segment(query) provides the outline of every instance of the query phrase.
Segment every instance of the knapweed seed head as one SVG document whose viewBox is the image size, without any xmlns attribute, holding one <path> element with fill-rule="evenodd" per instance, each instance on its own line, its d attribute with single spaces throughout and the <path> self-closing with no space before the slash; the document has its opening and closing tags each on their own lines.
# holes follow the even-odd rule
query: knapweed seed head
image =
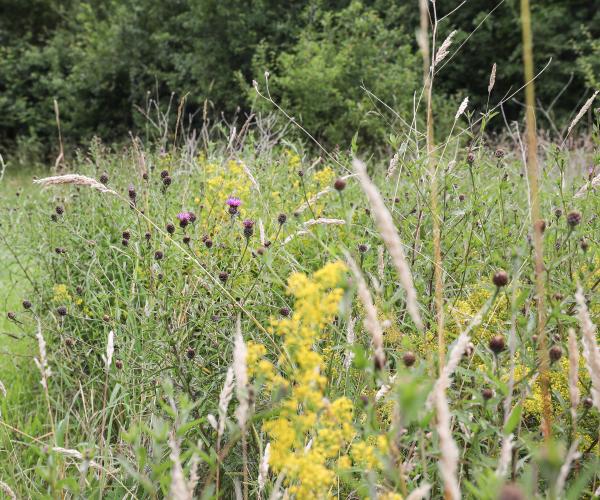
<svg viewBox="0 0 600 500">
<path fill-rule="evenodd" d="M 287 219 L 287 215 L 283 213 L 282 213 L 280 214 L 279 214 L 277 219 L 279 224 L 282 225 L 286 223 Z"/>
<path fill-rule="evenodd" d="M 494 392 L 492 389 L 488 388 L 484 388 L 481 392 L 481 394 L 484 400 L 489 400 L 494 396 Z"/>
<path fill-rule="evenodd" d="M 503 336 L 501 335 L 496 335 L 490 339 L 489 343 L 489 347 L 496 355 L 502 352 L 505 348 L 505 341 Z"/>
<path fill-rule="evenodd" d="M 187 235 L 183 237 L 183 243 L 187 245 L 189 245 L 189 244 L 191 240 L 190 236 Z"/>
<path fill-rule="evenodd" d="M 144 237 L 146 241 L 150 241 L 151 237 L 151 233 L 150 232 L 146 232 L 144 236 Z"/>
<path fill-rule="evenodd" d="M 163 185 L 166 188 L 172 184 L 172 178 L 168 175 L 162 179 Z"/>
<path fill-rule="evenodd" d="M 174 224 L 170 223 L 169 222 L 166 226 L 166 231 L 170 234 L 174 234 L 175 230 L 175 228 Z"/>
<path fill-rule="evenodd" d="M 7 318 L 12 321 L 15 321 L 16 319 L 16 313 L 12 311 L 9 311 L 7 314 Z"/>
<path fill-rule="evenodd" d="M 364 244 L 359 244 L 358 247 L 358 251 L 362 254 L 366 253 L 368 250 L 368 245 Z"/>
<path fill-rule="evenodd" d="M 66 316 L 68 311 L 66 306 L 59 306 L 56 310 L 57 314 L 62 317 L 64 317 Z"/>
<path fill-rule="evenodd" d="M 500 159 L 504 157 L 505 156 L 505 152 L 501 149 L 499 148 L 497 149 L 496 149 L 494 154 L 496 158 Z"/>
<path fill-rule="evenodd" d="M 254 229 L 254 221 L 249 219 L 247 219 L 243 221 L 243 225 L 244 229 L 243 231 L 244 235 L 247 239 L 251 237 L 253 235 Z"/>
<path fill-rule="evenodd" d="M 168 170 L 162 170 L 160 174 L 161 179 L 164 179 L 169 176 L 169 174 Z"/>
<path fill-rule="evenodd" d="M 404 354 L 402 358 L 403 362 L 406 367 L 410 367 L 413 366 L 416 361 L 416 357 L 414 353 L 410 351 L 409 351 Z"/>
<path fill-rule="evenodd" d="M 221 282 L 224 283 L 226 282 L 229 276 L 229 275 L 227 272 L 223 271 L 219 273 L 218 277 Z"/>
<path fill-rule="evenodd" d="M 340 178 L 339 178 L 335 180 L 334 184 L 334 188 L 339 192 L 343 191 L 346 187 L 346 182 L 344 179 Z"/>
<path fill-rule="evenodd" d="M 32 304 L 29 300 L 25 299 L 22 303 L 23 308 L 27 310 L 32 308 Z"/>
<path fill-rule="evenodd" d="M 508 282 L 508 274 L 503 270 L 498 270 L 494 275 L 492 280 L 495 286 L 500 288 L 506 286 Z"/>
<path fill-rule="evenodd" d="M 190 360 L 194 359 L 195 355 L 196 354 L 194 349 L 192 347 L 188 347 L 186 351 L 186 357 Z"/>
<path fill-rule="evenodd" d="M 162 260 L 164 256 L 163 252 L 159 250 L 156 250 L 154 256 L 155 260 Z"/>
<path fill-rule="evenodd" d="M 122 238 L 125 240 L 129 240 L 131 238 L 131 234 L 130 231 L 126 230 L 122 232 Z"/>
<path fill-rule="evenodd" d="M 128 188 L 128 194 L 129 198 L 131 201 L 135 201 L 137 197 L 137 194 L 135 188 L 131 183 Z"/>
<path fill-rule="evenodd" d="M 572 211 L 568 213 L 567 218 L 567 222 L 570 227 L 574 227 L 580 224 L 581 222 L 582 216 L 580 212 L 578 211 Z"/>
<path fill-rule="evenodd" d="M 553 345 L 550 349 L 549 354 L 550 360 L 553 362 L 559 361 L 563 354 L 562 349 L 559 345 Z"/>
<path fill-rule="evenodd" d="M 60 206 L 56 206 L 55 209 L 56 214 L 59 215 L 59 216 L 64 214 L 64 207 Z"/>
<path fill-rule="evenodd" d="M 115 360 L 115 367 L 119 370 L 121 370 L 123 367 L 123 361 L 119 359 Z"/>
<path fill-rule="evenodd" d="M 470 164 L 474 163 L 475 159 L 475 156 L 473 152 L 468 152 L 466 160 L 468 161 L 466 162 Z"/>
<path fill-rule="evenodd" d="M 102 173 L 99 179 L 99 180 L 102 184 L 107 185 L 109 181 L 109 177 L 107 173 Z"/>
</svg>

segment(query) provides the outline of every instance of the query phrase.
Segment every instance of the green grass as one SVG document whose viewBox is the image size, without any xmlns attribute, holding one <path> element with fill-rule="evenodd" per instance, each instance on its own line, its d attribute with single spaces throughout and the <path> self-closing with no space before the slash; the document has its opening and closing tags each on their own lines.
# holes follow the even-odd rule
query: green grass
<svg viewBox="0 0 600 500">
<path fill-rule="evenodd" d="M 344 152 L 314 168 L 314 158 L 285 146 L 257 153 L 251 141 L 239 157 L 246 167 L 228 159 L 218 143 L 194 158 L 175 148 L 167 156 L 148 150 L 142 159 L 134 149 L 118 154 L 93 149 L 70 167 L 97 180 L 104 171 L 120 198 L 81 186 L 55 186 L 43 192 L 31 186 L 27 177 L 3 184 L 2 232 L 34 281 L 28 285 L 10 253 L 2 275 L 8 310 L 16 311 L 19 324 L 3 320 L 3 330 L 29 339 L 5 342 L 2 375 L 10 394 L 1 407 L 4 421 L 0 436 L 0 478 L 24 497 L 59 496 L 67 491 L 90 498 L 132 496 L 158 498 L 168 494 L 172 476 L 168 437 L 170 428 L 177 433 L 187 474 L 193 453 L 201 459 L 198 493 L 214 497 L 218 469 L 220 497 L 230 498 L 247 465 L 250 496 L 258 496 L 257 471 L 267 440 L 277 451 L 277 439 L 264 425 L 275 421 L 278 429 L 299 418 L 282 413 L 282 402 L 304 383 L 297 366 L 310 356 L 318 356 L 325 384 L 317 390 L 316 430 L 328 425 L 327 406 L 348 398 L 354 408 L 351 437 L 337 452 L 351 460 L 352 468 L 337 474 L 332 493 L 344 499 L 354 490 L 367 497 L 376 482 L 382 491 L 409 492 L 425 481 L 433 485 L 433 497 L 442 495 L 435 414 L 423 405 L 438 372 L 432 287 L 433 273 L 429 194 L 422 159 L 407 160 L 391 179 L 384 179 L 386 163 L 371 162 L 371 172 L 391 212 L 411 267 L 426 329 L 420 333 L 406 313 L 403 292 L 359 184 L 351 177 L 342 193 L 333 189 L 303 208 L 314 194 L 330 188 L 352 162 Z M 540 447 L 540 401 L 535 333 L 535 307 L 526 185 L 518 153 L 510 151 L 502 158 L 484 144 L 475 150 L 475 162 L 469 166 L 465 149 L 439 174 L 447 345 L 451 347 L 471 319 L 482 309 L 485 321 L 472 332 L 473 354 L 460 362 L 447 396 L 452 416 L 452 436 L 460 450 L 462 490 L 467 498 L 493 499 L 504 481 L 495 475 L 504 428 L 515 434 L 514 480 L 525 490 L 551 491 L 550 484 L 576 435 L 582 455 L 579 477 L 568 476 L 567 489 L 574 496 L 594 489 L 599 413 L 580 404 L 576 429 L 569 415 L 566 336 L 569 327 L 577 327 L 573 297 L 577 280 L 587 289 L 593 321 L 600 319 L 600 297 L 592 292 L 599 272 L 597 196 L 572 197 L 584 181 L 577 171 L 560 172 L 569 153 L 547 153 L 542 184 L 542 208 L 546 224 L 548 336 L 563 355 L 552 367 L 553 441 Z M 285 311 L 310 314 L 326 304 L 326 290 L 291 297 L 285 284 L 292 273 L 311 275 L 331 262 L 345 259 L 348 252 L 360 265 L 384 328 L 385 369 L 374 367 L 368 324 L 349 273 L 340 282 L 343 301 L 312 334 L 314 338 L 298 358 L 289 333 L 280 337 L 269 330 L 272 319 L 281 320 Z M 265 384 L 266 371 L 252 376 L 253 410 L 244 446 L 234 411 L 237 396 L 231 404 L 220 448 L 207 415 L 217 415 L 219 395 L 233 358 L 233 339 L 239 314 L 242 334 L 253 353 L 262 347 L 282 386 Z M 491 337 L 500 336 L 506 345 L 511 327 L 516 331 L 514 418 L 502 415 L 511 363 L 507 349 L 496 355 L 488 348 Z M 298 449 L 288 451 L 286 462 L 299 459 L 304 471 L 299 480 L 289 472 L 287 487 L 299 486 L 303 478 L 319 475 L 317 454 L 304 461 L 302 450 L 310 436 L 317 451 L 322 441 L 314 429 L 296 436 Z M 32 356 L 38 356 L 35 317 L 39 317 L 51 369 L 47 402 Z M 51 451 L 52 446 L 75 449 L 109 469 L 111 473 L 79 472 L 73 465 L 81 461 Z M 511 282 L 495 296 L 491 277 L 499 268 L 507 271 Z M 104 359 L 110 330 L 116 335 L 113 362 L 107 374 Z M 378 457 L 377 473 L 369 474 L 356 450 Z M 232 218 L 224 201 L 230 196 L 242 198 L 241 214 Z M 193 209 L 198 219 L 182 230 L 175 215 Z M 375 395 L 393 374 L 397 381 L 383 401 L 375 401 Z M 579 381 L 583 399 L 589 396 L 590 379 L 582 363 Z M 315 216 L 346 221 L 344 225 L 304 225 Z M 276 453 L 265 492 L 272 493 L 280 465 Z M 395 453 L 413 467 L 401 474 L 390 458 Z M 349 345 L 346 338 L 350 318 L 357 318 L 355 343 Z M 565 213 L 581 211 L 581 223 L 570 228 Z M 252 235 L 244 236 L 242 219 L 254 220 Z M 397 442 L 398 450 L 382 452 L 385 439 Z M 347 369 L 343 363 L 348 351 L 354 351 L 354 363 Z M 25 312 L 19 303 L 27 296 L 34 306 Z M 135 188 L 135 209 L 130 206 L 129 185 Z M 404 366 L 409 352 L 415 355 L 415 366 Z M 167 171 L 172 182 L 165 187 L 162 171 Z M 325 465 L 336 471 L 333 457 Z M 12 199 L 19 185 L 24 193 Z M 305 401 L 303 414 L 312 411 Z M 215 455 L 223 452 L 219 467 Z"/>
</svg>

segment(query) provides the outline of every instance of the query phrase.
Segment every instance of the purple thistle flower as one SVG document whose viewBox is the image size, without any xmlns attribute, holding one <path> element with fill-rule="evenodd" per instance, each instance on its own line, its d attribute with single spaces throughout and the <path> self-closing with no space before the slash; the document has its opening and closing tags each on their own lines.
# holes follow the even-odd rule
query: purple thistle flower
<svg viewBox="0 0 600 500">
<path fill-rule="evenodd" d="M 233 216 L 237 214 L 238 213 L 238 209 L 241 204 L 242 203 L 240 199 L 236 197 L 229 197 L 226 201 L 227 206 L 228 204 L 229 210 L 229 214 Z"/>
<path fill-rule="evenodd" d="M 180 226 L 183 227 L 187 226 L 192 220 L 192 216 L 191 216 L 190 212 L 184 211 L 177 214 L 177 218 L 180 222 Z"/>
</svg>

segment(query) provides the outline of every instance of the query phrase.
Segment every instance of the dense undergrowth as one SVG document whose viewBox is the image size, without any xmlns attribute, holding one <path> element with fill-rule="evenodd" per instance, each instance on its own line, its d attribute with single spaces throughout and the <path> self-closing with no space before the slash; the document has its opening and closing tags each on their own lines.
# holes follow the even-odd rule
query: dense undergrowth
<svg viewBox="0 0 600 500">
<path fill-rule="evenodd" d="M 536 316 L 527 181 L 518 149 L 492 147 L 481 137 L 473 138 L 468 149 L 456 146 L 439 167 L 439 194 L 448 364 L 458 363 L 446 392 L 450 435 L 445 435 L 437 399 L 438 346 L 433 300 L 432 229 L 427 168 L 418 150 L 409 143 L 395 170 L 375 162 L 368 168 L 390 212 L 412 274 L 424 327 L 421 332 L 408 312 L 396 267 L 380 236 L 373 211 L 357 179 L 349 151 L 319 158 L 289 143 L 266 148 L 250 134 L 244 145 L 194 144 L 162 151 L 137 141 L 121 152 L 110 152 L 97 141 L 68 168 L 97 182 L 80 180 L 1 200 L 3 254 L 30 261 L 30 283 L 20 288 L 22 305 L 7 312 L 12 335 L 25 339 L 28 355 L 14 360 L 15 370 L 5 373 L 6 396 L 0 398 L 0 480 L 20 497 L 150 498 L 231 497 L 236 495 L 267 498 L 283 493 L 300 498 L 401 498 L 429 483 L 433 499 L 444 495 L 444 464 L 456 445 L 458 478 L 465 498 L 495 498 L 499 495 L 588 497 L 597 487 L 599 410 L 593 407 L 591 381 L 583 357 L 579 355 L 575 407 L 569 383 L 573 345 L 567 346 L 569 327 L 579 331 L 574 294 L 578 283 L 583 287 L 593 322 L 600 319 L 597 195 L 592 188 L 574 196 L 598 172 L 589 172 L 579 154 L 554 147 L 544 150 L 541 188 L 546 262 L 547 346 L 550 358 L 551 436 L 542 446 L 543 401 L 536 338 Z M 566 459 L 565 486 L 556 480 Z"/>
</svg>

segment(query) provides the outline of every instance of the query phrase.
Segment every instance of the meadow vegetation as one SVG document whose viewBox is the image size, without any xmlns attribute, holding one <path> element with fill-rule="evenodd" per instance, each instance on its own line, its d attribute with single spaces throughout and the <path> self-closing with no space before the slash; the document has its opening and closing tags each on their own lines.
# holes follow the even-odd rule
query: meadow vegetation
<svg viewBox="0 0 600 500">
<path fill-rule="evenodd" d="M 510 99 L 495 88 L 498 68 L 490 65 L 484 105 L 436 94 L 438 70 L 454 54 L 457 33 L 438 41 L 435 13 L 431 40 L 428 3 L 422 0 L 419 45 L 424 75 L 419 77 L 418 58 L 408 49 L 398 49 L 411 64 L 396 63 L 393 57 L 374 60 L 379 50 L 397 45 L 373 6 L 368 13 L 358 3 L 322 19 L 323 33 L 299 33 L 294 55 L 278 55 L 279 75 L 262 75 L 251 87 L 258 107 L 241 122 L 205 120 L 199 130 L 186 120 L 184 100 L 168 114 L 156 101 L 144 108 L 146 130 L 117 148 L 96 138 L 77 150 L 63 143 L 51 170 L 19 175 L 2 165 L 0 181 L 0 276 L 4 313 L 0 323 L 0 492 L 9 498 L 298 498 L 458 499 L 589 498 L 600 494 L 600 353 L 596 326 L 600 321 L 599 197 L 600 123 L 593 96 L 550 134 L 537 133 L 534 122 L 533 61 L 528 41 L 528 10 L 524 10 L 527 135 L 514 123 L 501 134 L 488 134 L 504 117 L 501 105 Z M 382 99 L 397 88 L 379 81 L 381 97 L 367 89 L 349 105 L 336 109 L 336 96 L 364 71 L 372 78 L 389 69 L 407 84 L 402 99 L 415 99 L 415 113 L 406 115 Z M 349 147 L 328 148 L 313 128 Z M 375 100 L 393 119 L 364 111 Z M 361 58 L 374 63 L 350 65 L 362 38 Z M 355 134 L 359 121 L 369 122 L 368 134 Z M 294 117 L 294 106 L 305 106 L 304 121 Z M 327 130 L 330 113 L 341 119 Z"/>
</svg>

